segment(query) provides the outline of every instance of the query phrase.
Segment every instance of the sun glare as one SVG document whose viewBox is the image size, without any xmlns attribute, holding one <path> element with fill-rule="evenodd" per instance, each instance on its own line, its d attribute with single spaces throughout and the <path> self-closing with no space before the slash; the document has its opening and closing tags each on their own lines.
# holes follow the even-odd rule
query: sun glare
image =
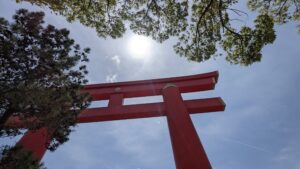
<svg viewBox="0 0 300 169">
<path fill-rule="evenodd" d="M 139 35 L 133 35 L 129 40 L 128 45 L 128 49 L 131 57 L 138 59 L 146 59 L 150 57 L 151 55 L 151 39 L 147 37 Z"/>
</svg>

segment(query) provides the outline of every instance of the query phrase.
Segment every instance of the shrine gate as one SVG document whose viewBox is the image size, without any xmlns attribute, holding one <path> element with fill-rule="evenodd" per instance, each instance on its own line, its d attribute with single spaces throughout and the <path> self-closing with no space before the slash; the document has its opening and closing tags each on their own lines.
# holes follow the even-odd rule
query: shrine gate
<svg viewBox="0 0 300 169">
<path fill-rule="evenodd" d="M 225 105 L 221 98 L 213 98 L 190 100 L 183 101 L 181 93 L 196 92 L 198 91 L 213 90 L 218 79 L 218 71 L 208 73 L 189 76 L 148 80 L 101 84 L 87 85 L 83 87 L 83 92 L 88 92 L 92 97 L 92 101 L 103 100 L 109 100 L 108 107 L 94 108 L 87 109 L 80 113 L 78 117 L 78 123 L 85 123 L 106 121 L 132 119 L 153 117 L 166 116 L 168 124 L 172 145 L 176 169 L 210 169 L 212 168 L 191 119 L 190 114 L 220 111 L 225 110 Z M 36 159 L 41 160 L 46 151 L 46 144 L 50 138 L 45 128 L 35 131 L 28 131 L 17 144 L 23 146 L 26 150 L 31 151 Z M 165 102 L 130 105 L 123 105 L 124 98 L 128 98 L 149 96 L 162 95 Z"/>
</svg>

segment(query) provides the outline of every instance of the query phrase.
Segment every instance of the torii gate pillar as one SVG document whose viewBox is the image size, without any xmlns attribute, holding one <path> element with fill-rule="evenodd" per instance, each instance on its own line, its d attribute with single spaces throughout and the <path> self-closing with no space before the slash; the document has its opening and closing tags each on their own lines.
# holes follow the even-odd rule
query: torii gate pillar
<svg viewBox="0 0 300 169">
<path fill-rule="evenodd" d="M 191 119 L 190 114 L 220 111 L 225 110 L 225 105 L 220 97 L 212 98 L 191 100 L 183 101 L 181 93 L 209 90 L 213 89 L 218 79 L 218 71 L 208 73 L 196 75 L 180 77 L 137 81 L 90 85 L 85 86 L 82 91 L 89 93 L 94 101 L 99 100 L 109 100 L 108 107 L 94 108 L 90 108 L 85 110 L 79 114 L 77 119 L 78 123 L 85 123 L 106 121 L 132 119 L 153 117 L 166 116 L 168 124 L 172 145 L 176 167 L 176 169 L 210 169 L 212 168 Z M 41 160 L 46 151 L 46 146 L 52 138 L 47 129 L 43 128 L 34 132 L 29 130 L 17 144 L 23 146 L 25 150 L 30 151 L 37 160 Z M 130 105 L 123 105 L 124 98 L 141 97 L 155 95 L 162 95 L 164 102 L 158 103 L 153 103 Z M 20 120 L 16 117 L 11 117 L 6 124 L 8 126 L 22 126 Z"/>
<path fill-rule="evenodd" d="M 211 169 L 211 166 L 198 136 L 190 116 L 181 96 L 181 95 L 177 86 L 168 84 L 163 89 L 162 93 L 166 108 L 166 112 L 167 118 L 171 139 L 174 155 L 176 166 L 177 169 Z"/>
</svg>

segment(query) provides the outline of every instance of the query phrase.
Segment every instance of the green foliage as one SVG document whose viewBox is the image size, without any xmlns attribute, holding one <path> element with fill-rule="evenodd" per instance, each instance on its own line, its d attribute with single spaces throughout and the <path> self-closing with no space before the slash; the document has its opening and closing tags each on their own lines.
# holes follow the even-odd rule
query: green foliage
<svg viewBox="0 0 300 169">
<path fill-rule="evenodd" d="M 228 12 L 229 10 L 240 13 L 240 11 L 228 8 L 238 1 L 223 1 L 203 0 L 194 3 L 192 7 L 192 21 L 189 27 L 188 31 L 183 32 L 179 38 L 179 42 L 174 46 L 177 53 L 188 58 L 188 59 L 196 61 L 204 61 L 210 59 L 212 55 L 216 55 L 218 45 L 222 46 L 226 54 L 226 58 L 230 63 L 244 65 L 250 65 L 255 62 L 260 61 L 261 57 L 261 49 L 266 45 L 273 42 L 275 39 L 275 32 L 273 28 L 274 26 L 272 18 L 266 15 L 261 15 L 256 18 L 254 28 L 243 26 L 238 31 L 231 26 L 230 19 Z"/>
<path fill-rule="evenodd" d="M 270 16 L 274 19 L 275 23 L 282 24 L 286 23 L 290 21 L 299 21 L 300 17 L 300 0 L 267 0 L 269 1 L 263 0 L 248 0 L 248 6 L 251 10 L 255 10 L 261 13 L 261 14 L 265 14 Z M 298 25 L 298 31 L 300 35 L 300 25 Z"/>
<path fill-rule="evenodd" d="M 35 160 L 30 152 L 26 151 L 19 146 L 13 147 L 13 148 L 6 146 L 2 147 L 1 147 L 0 151 L 1 155 L 0 162 L 0 168 L 3 169 L 47 169 L 43 166 L 42 162 L 41 164 L 38 160 Z"/>
<path fill-rule="evenodd" d="M 125 28 L 122 17 L 120 17 L 122 11 L 116 6 L 117 4 L 116 0 L 82 0 L 78 1 L 70 0 L 24 0 L 26 1 L 42 6 L 47 6 L 56 13 L 65 16 L 69 22 L 78 21 L 82 24 L 91 28 L 95 28 L 97 32 L 99 37 L 105 37 L 109 36 L 113 38 L 118 38 L 122 36 L 125 31 Z M 23 1 L 23 0 L 15 0 L 18 2 Z"/>
<path fill-rule="evenodd" d="M 24 126 L 28 129 L 33 130 L 45 127 L 53 132 L 51 143 L 47 146 L 52 151 L 59 145 L 68 140 L 68 136 L 71 131 L 71 127 L 75 125 L 77 115 L 89 105 L 88 95 L 79 92 L 83 84 L 87 83 L 85 76 L 87 73 L 86 67 L 83 63 L 88 61 L 87 56 L 89 49 L 81 50 L 79 44 L 74 44 L 74 40 L 69 38 L 69 31 L 65 29 L 57 29 L 51 25 L 43 26 L 43 22 L 44 12 L 30 12 L 24 9 L 19 9 L 13 17 L 14 22 L 10 23 L 3 18 L 0 18 L 0 136 L 13 136 L 20 133 L 19 128 L 9 128 L 4 125 L 8 118 L 12 116 L 17 116 L 24 122 Z M 82 65 L 76 65 L 81 61 Z"/>
<path fill-rule="evenodd" d="M 227 29 L 224 35 L 224 40 L 222 41 L 222 45 L 227 54 L 226 58 L 230 63 L 246 65 L 246 66 L 256 62 L 260 61 L 262 56 L 261 54 L 261 50 L 263 46 L 274 41 L 276 37 L 274 29 L 269 29 L 274 27 L 273 20 L 267 15 L 259 15 L 255 21 L 255 29 L 252 30 L 251 28 L 245 26 L 241 28 L 238 34 L 236 35 Z"/>
<path fill-rule="evenodd" d="M 152 0 L 150 1 L 137 1 L 131 0 L 133 1 L 128 1 L 122 5 L 123 12 L 123 16 L 128 20 L 130 25 L 130 29 L 134 32 L 138 34 L 149 36 L 156 40 L 160 42 L 167 40 L 171 36 L 178 36 L 180 32 L 185 31 L 188 24 L 186 18 L 188 15 L 188 1 L 175 2 L 175 0 L 159 1 Z"/>
<path fill-rule="evenodd" d="M 187 57 L 190 60 L 201 62 L 206 60 L 216 53 L 217 49 L 216 48 L 216 44 L 222 39 L 221 32 L 222 25 L 221 23 L 221 19 L 219 16 L 219 6 L 217 1 L 202 0 L 202 1 L 195 2 L 192 4 L 191 21 L 187 30 L 181 33 L 178 43 L 174 46 L 175 50 L 179 55 Z"/>
<path fill-rule="evenodd" d="M 55 12 L 64 16 L 70 21 L 80 21 L 83 25 L 95 28 L 100 37 L 109 37 L 116 38 L 121 37 L 124 32 L 127 25 L 135 33 L 151 37 L 159 42 L 162 42 L 172 37 L 177 38 L 177 42 L 174 46 L 175 52 L 181 56 L 193 61 L 201 62 L 224 53 L 226 54 L 226 58 L 230 63 L 244 65 L 250 65 L 261 60 L 261 51 L 263 47 L 275 41 L 274 23 L 285 23 L 291 20 L 299 20 L 300 15 L 299 4 L 300 0 L 278 0 L 274 1 L 254 0 L 248 0 L 248 5 L 251 10 L 260 10 L 260 15 L 257 16 L 254 28 L 246 25 L 238 26 L 232 22 L 241 19 L 237 17 L 245 14 L 245 12 L 232 8 L 239 0 L 194 0 L 190 1 L 186 0 L 109 0 L 105 1 L 97 0 L 86 0 L 80 1 L 64 0 L 60 1 L 44 0 L 16 0 L 19 1 L 28 1 L 34 4 L 47 6 Z M 223 51 L 217 48 L 222 47 Z"/>
</svg>

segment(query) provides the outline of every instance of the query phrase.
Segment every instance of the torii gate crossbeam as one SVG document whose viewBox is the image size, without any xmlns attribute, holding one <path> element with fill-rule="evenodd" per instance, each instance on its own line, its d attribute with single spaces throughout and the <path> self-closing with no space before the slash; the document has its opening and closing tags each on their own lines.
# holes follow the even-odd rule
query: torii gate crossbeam
<svg viewBox="0 0 300 169">
<path fill-rule="evenodd" d="M 176 168 L 177 169 L 211 169 L 211 166 L 191 119 L 190 114 L 207 112 L 222 111 L 225 109 L 225 105 L 221 98 L 212 98 L 183 101 L 181 93 L 209 90 L 213 89 L 218 79 L 218 71 L 196 75 L 180 77 L 149 80 L 112 83 L 91 85 L 87 85 L 83 88 L 83 92 L 88 92 L 92 97 L 92 101 L 101 100 L 109 100 L 108 107 L 100 108 L 89 108 L 80 113 L 77 119 L 78 123 L 83 123 L 107 121 L 165 116 L 166 116 L 170 133 Z M 41 160 L 46 151 L 45 145 L 50 139 L 47 129 L 44 128 L 37 131 L 28 131 L 17 144 L 22 145 L 26 150 L 31 151 L 36 159 Z M 147 96 L 153 96 L 162 94 L 164 102 L 132 105 L 123 105 L 124 98 L 140 97 Z M 6 125 L 20 125 L 21 122 L 16 118 L 10 118 Z"/>
</svg>

